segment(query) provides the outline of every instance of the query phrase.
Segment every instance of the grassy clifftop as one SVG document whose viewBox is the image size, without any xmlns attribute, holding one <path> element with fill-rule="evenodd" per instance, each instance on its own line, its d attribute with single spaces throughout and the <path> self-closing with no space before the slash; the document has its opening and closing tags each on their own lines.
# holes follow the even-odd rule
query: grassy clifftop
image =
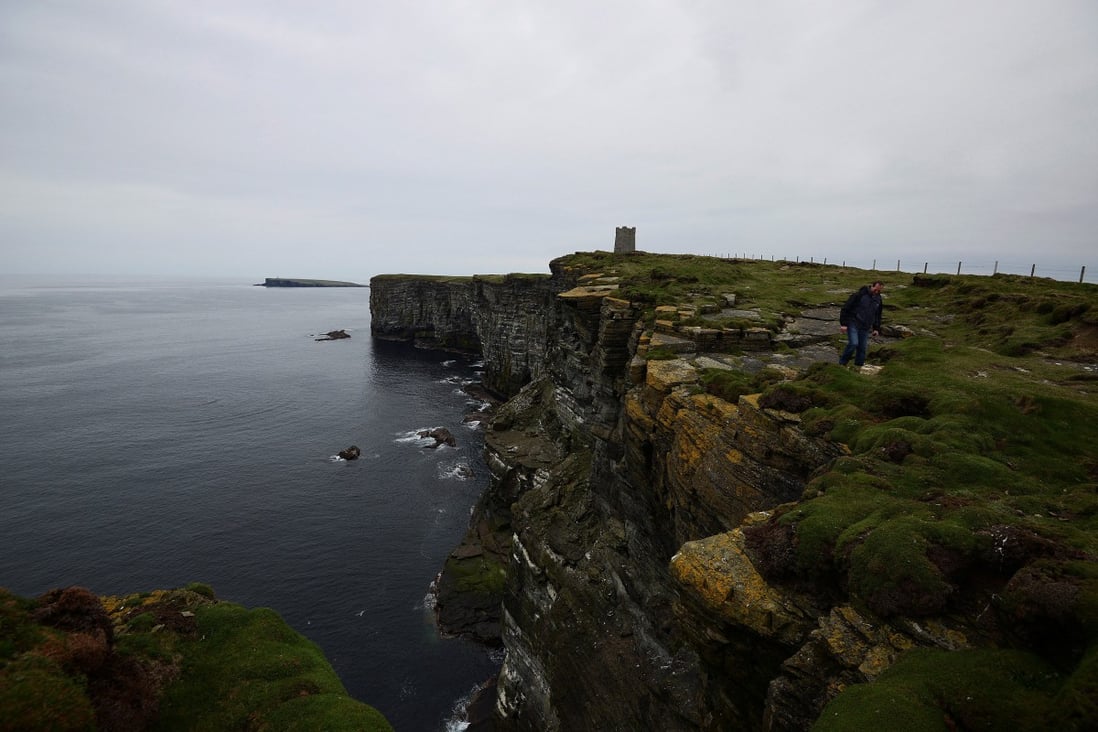
<svg viewBox="0 0 1098 732">
<path fill-rule="evenodd" d="M 1098 721 L 1098 412 L 1098 286 L 1015 276 L 928 276 L 777 262 L 742 262 L 691 256 L 593 253 L 565 257 L 554 264 L 567 270 L 619 278 L 619 297 L 655 308 L 672 305 L 719 311 L 721 298 L 734 293 L 736 310 L 756 312 L 756 322 L 775 332 L 806 311 L 837 308 L 851 291 L 878 278 L 885 282 L 885 324 L 900 327 L 870 349 L 869 363 L 882 367 L 871 376 L 823 361 L 791 378 L 726 377 L 703 379 L 699 387 L 730 399 L 755 390 L 761 406 L 795 414 L 804 431 L 842 444 L 844 453 L 813 476 L 799 501 L 780 506 L 767 521 L 744 529 L 750 555 L 769 582 L 812 594 L 825 606 L 851 605 L 880 623 L 934 620 L 960 630 L 959 650 L 931 649 L 904 656 L 874 683 L 849 686 L 826 710 L 819 723 L 821 729 L 913 729 L 1040 728 L 1087 729 Z M 835 356 L 843 344 L 836 327 Z"/>
<path fill-rule="evenodd" d="M 379 712 L 350 698 L 318 647 L 291 629 L 270 609 L 251 609 L 215 600 L 208 586 L 192 585 L 185 589 L 100 598 L 79 587 L 52 591 L 37 599 L 23 599 L 0 589 L 0 730 L 184 730 L 207 729 L 392 730 Z"/>
</svg>

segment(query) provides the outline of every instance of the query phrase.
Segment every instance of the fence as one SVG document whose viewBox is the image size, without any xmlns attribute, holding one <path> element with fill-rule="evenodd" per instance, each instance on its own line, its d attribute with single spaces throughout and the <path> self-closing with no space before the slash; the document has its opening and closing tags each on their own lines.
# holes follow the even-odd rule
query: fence
<svg viewBox="0 0 1098 732">
<path fill-rule="evenodd" d="M 1024 264 L 1018 261 L 1003 262 L 969 261 L 960 260 L 955 262 L 936 261 L 896 260 L 893 268 L 891 260 L 875 259 L 857 260 L 836 260 L 825 257 L 794 258 L 735 253 L 714 256 L 730 259 L 806 262 L 845 267 L 849 266 L 873 271 L 888 272 L 983 275 L 1008 274 L 1048 278 L 1063 281 L 1098 284 L 1098 273 L 1092 269 L 1089 273 L 1085 264 L 1077 268 L 1059 266 L 1042 266 L 1035 263 Z"/>
</svg>

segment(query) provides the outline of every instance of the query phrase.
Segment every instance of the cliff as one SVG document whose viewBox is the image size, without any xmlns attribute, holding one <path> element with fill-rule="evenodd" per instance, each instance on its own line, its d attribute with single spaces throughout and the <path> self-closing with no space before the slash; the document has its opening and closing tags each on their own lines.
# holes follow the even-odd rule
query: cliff
<svg viewBox="0 0 1098 732">
<path fill-rule="evenodd" d="M 350 698 L 318 647 L 291 629 L 270 609 L 250 609 L 217 600 L 207 586 L 195 584 L 181 589 L 149 592 L 120 597 L 98 597 L 80 587 L 53 590 L 36 599 L 19 598 L 0 588 L 0 730 L 104 730 L 285 729 L 392 730 L 379 711 Z"/>
<path fill-rule="evenodd" d="M 1014 278 L 890 277 L 885 330 L 861 372 L 835 365 L 838 303 L 876 274 L 825 266 L 735 262 L 700 257 L 577 253 L 551 262 L 551 276 L 450 279 L 394 276 L 371 280 L 374 337 L 477 351 L 484 359 L 486 385 L 508 398 L 485 433 L 492 478 L 464 540 L 449 558 L 440 582 L 439 623 L 506 649 L 487 729 L 862 729 L 1091 728 L 1098 718 L 1093 691 L 1098 680 L 1098 571 L 1094 568 L 1097 462 L 1098 297 L 1093 287 Z"/>
</svg>

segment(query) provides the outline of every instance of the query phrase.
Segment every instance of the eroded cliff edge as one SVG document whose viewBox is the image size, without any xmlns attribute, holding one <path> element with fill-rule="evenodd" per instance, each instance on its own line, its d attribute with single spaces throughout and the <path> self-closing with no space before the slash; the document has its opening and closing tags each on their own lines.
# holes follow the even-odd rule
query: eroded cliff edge
<svg viewBox="0 0 1098 732">
<path fill-rule="evenodd" d="M 1087 536 L 1050 537 L 1043 526 L 994 514 L 1021 508 L 978 501 L 965 489 L 948 496 L 932 468 L 946 450 L 919 435 L 945 433 L 930 397 L 886 373 L 903 371 L 905 358 L 931 360 L 918 341 L 940 339 L 942 334 L 894 326 L 875 360 L 894 360 L 878 377 L 811 365 L 833 358 L 836 302 L 864 273 L 812 268 L 802 293 L 783 297 L 782 308 L 748 292 L 759 283 L 731 270 L 715 291 L 702 279 L 676 269 L 681 257 L 648 261 L 647 279 L 661 286 L 655 296 L 634 287 L 622 298 L 622 272 L 652 255 L 576 257 L 551 262 L 551 275 L 453 279 L 388 276 L 371 280 L 374 336 L 478 351 L 484 356 L 486 385 L 507 398 L 485 436 L 493 483 L 478 506 L 468 535 L 447 564 L 442 584 L 477 598 L 441 621 L 490 642 L 497 634 L 506 649 L 489 729 L 803 729 L 830 724 L 820 713 L 839 693 L 893 673 L 910 704 L 879 703 L 869 724 L 922 725 L 929 719 L 942 729 L 978 726 L 1023 689 L 1030 720 L 1055 700 L 1065 726 L 1084 729 L 1095 713 L 1085 702 L 1094 656 L 1087 596 L 1094 590 Z M 1008 682 L 979 673 L 927 690 L 918 669 L 920 648 L 950 654 L 952 675 L 989 664 L 1011 669 Z M 1071 511 L 1093 510 L 1095 456 L 1085 449 Z M 905 465 L 925 491 L 907 505 L 887 485 Z M 867 395 L 869 404 L 821 408 L 835 385 Z M 713 388 L 714 374 L 748 374 L 747 389 Z M 1015 459 L 995 456 L 966 470 L 999 478 L 997 466 Z M 833 715 L 840 727 L 859 728 L 840 700 Z M 963 538 L 953 508 L 973 504 Z M 882 543 L 909 540 L 928 551 L 914 554 Z M 927 293 L 953 285 L 922 281 Z M 658 300 L 667 291 L 690 304 Z M 1093 399 L 1076 405 L 1092 415 Z M 973 656 L 983 651 L 1021 656 Z M 1050 654 L 1039 651 L 1054 636 Z"/>
</svg>

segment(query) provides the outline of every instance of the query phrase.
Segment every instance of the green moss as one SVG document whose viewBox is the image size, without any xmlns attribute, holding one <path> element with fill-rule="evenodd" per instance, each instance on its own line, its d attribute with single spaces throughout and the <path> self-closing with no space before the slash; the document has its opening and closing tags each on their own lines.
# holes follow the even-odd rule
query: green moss
<svg viewBox="0 0 1098 732">
<path fill-rule="evenodd" d="M 809 381 L 780 382 L 766 389 L 760 398 L 759 405 L 764 408 L 771 408 L 794 413 L 800 413 L 812 408 L 827 405 L 832 401 L 828 393 Z"/>
<path fill-rule="evenodd" d="M 189 583 L 184 589 L 210 599 L 215 599 L 215 594 L 211 586 L 207 584 L 194 582 L 196 583 Z"/>
<path fill-rule="evenodd" d="M 155 616 L 149 612 L 145 612 L 134 616 L 127 622 L 127 627 L 130 632 L 139 633 L 143 633 L 151 631 L 156 624 Z"/>
<path fill-rule="evenodd" d="M 942 612 L 954 588 L 927 556 L 930 545 L 925 518 L 912 516 L 903 509 L 909 508 L 895 503 L 888 512 L 882 511 L 857 523 L 865 536 L 854 544 L 849 559 L 850 593 L 879 615 L 886 617 L 896 615 L 921 616 Z"/>
<path fill-rule="evenodd" d="M 32 621 L 30 614 L 35 605 L 32 601 L 12 594 L 4 588 L 0 588 L 0 669 L 8 661 L 20 653 L 26 652 L 42 641 L 42 632 L 40 626 Z"/>
<path fill-rule="evenodd" d="M 490 559 L 485 555 L 463 559 L 449 558 L 446 563 L 446 571 L 454 581 L 453 590 L 462 593 L 480 593 L 501 596 L 505 587 L 507 574 L 505 565 Z"/>
<path fill-rule="evenodd" d="M 197 610 L 198 637 L 184 642 L 180 648 L 184 656 L 183 677 L 169 688 L 156 729 L 324 729 L 389 730 L 390 726 L 376 710 L 349 699 L 344 688 L 316 645 L 290 629 L 275 612 L 264 608 L 249 610 L 232 604 L 222 603 Z M 314 696 L 319 697 L 303 705 L 298 700 Z"/>
<path fill-rule="evenodd" d="M 700 381 L 706 393 L 716 396 L 732 404 L 736 404 L 741 396 L 759 392 L 761 386 L 759 378 L 741 370 L 709 368 L 701 370 Z"/>
<path fill-rule="evenodd" d="M 827 705 L 813 729 L 817 732 L 878 732 L 883 729 L 917 732 L 988 729 L 1030 731 L 1053 729 L 1082 730 L 1080 726 L 1059 726 L 1054 720 L 1062 723 L 1081 710 L 1079 704 L 1060 706 L 1057 696 L 1064 679 L 1057 671 L 1033 654 L 1009 650 L 942 651 L 925 649 L 910 651 L 873 683 L 850 686 Z"/>
<path fill-rule="evenodd" d="M 95 730 L 95 713 L 87 694 L 82 676 L 70 676 L 55 662 L 40 655 L 28 653 L 5 665 L 0 671 L 0 730 L 53 730 L 60 731 Z"/>
<path fill-rule="evenodd" d="M 1094 645 L 1063 685 L 1053 701 L 1053 712 L 1049 720 L 1049 728 L 1061 730 L 1085 730 L 1092 729 L 1098 717 L 1098 645 Z"/>
<path fill-rule="evenodd" d="M 175 653 L 175 639 L 170 633 L 154 632 L 132 632 L 119 635 L 116 641 L 115 650 L 118 654 L 132 658 L 146 660 L 150 659 L 170 664 L 174 664 L 176 658 Z"/>
<path fill-rule="evenodd" d="M 966 729 L 1005 728 L 1040 728 L 1053 693 L 1066 696 L 1063 728 L 1082 729 L 1098 715 L 1084 700 L 1096 698 L 1092 655 L 1080 655 L 1098 637 L 1098 579 L 1092 558 L 1098 555 L 1098 397 L 1091 369 L 1098 340 L 1098 287 L 1016 276 L 912 276 L 885 274 L 885 324 L 904 324 L 915 336 L 871 348 L 869 361 L 885 368 L 872 376 L 825 363 L 811 367 L 796 382 L 764 384 L 761 405 L 800 413 L 804 432 L 844 444 L 850 453 L 821 468 L 805 488 L 801 503 L 779 509 L 764 532 L 769 553 L 758 562 L 775 582 L 792 580 L 819 593 L 821 600 L 851 602 L 870 615 L 964 615 L 978 608 L 987 613 L 972 635 L 990 634 L 1028 648 L 1035 656 L 948 656 L 886 682 L 858 687 L 852 703 L 839 701 L 829 729 Z M 806 309 L 840 305 L 848 292 L 882 274 L 846 268 L 639 254 L 627 257 L 607 254 L 592 260 L 565 258 L 571 265 L 613 268 L 622 281 L 621 296 L 655 305 L 701 305 L 724 293 L 736 293 L 738 306 L 786 321 Z M 732 401 L 755 385 L 745 375 L 715 371 L 701 379 L 707 391 Z M 1069 680 L 1046 687 L 1031 672 L 1030 663 L 1060 668 Z M 925 682 L 938 662 L 949 681 L 936 687 Z M 1004 662 L 986 675 L 974 672 L 981 662 L 996 664 Z M 1017 699 L 998 710 L 991 700 Z"/>
<path fill-rule="evenodd" d="M 678 358 L 678 354 L 668 348 L 660 347 L 656 347 L 654 348 L 650 348 L 645 355 L 645 359 L 654 361 L 663 360 L 673 360 Z"/>
</svg>

